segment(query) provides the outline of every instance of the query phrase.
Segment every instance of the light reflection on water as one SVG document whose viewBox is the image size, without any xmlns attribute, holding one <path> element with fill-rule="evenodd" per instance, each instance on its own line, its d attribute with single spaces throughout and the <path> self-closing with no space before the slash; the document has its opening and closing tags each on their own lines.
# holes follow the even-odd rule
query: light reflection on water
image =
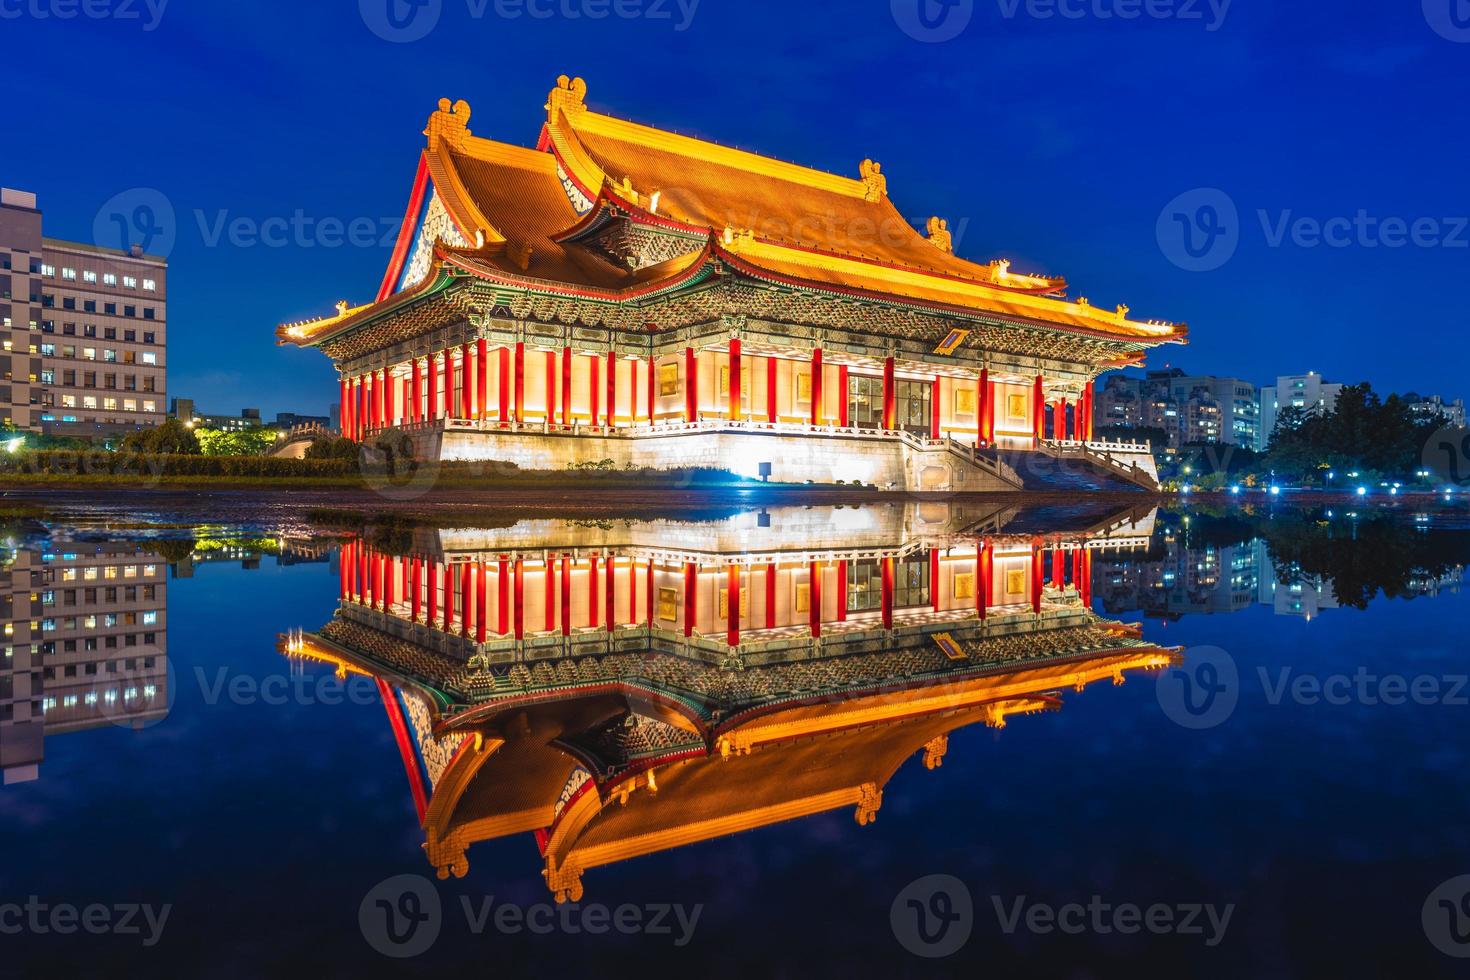
<svg viewBox="0 0 1470 980">
<path fill-rule="evenodd" d="M 12 940 L 19 956 L 52 963 L 107 961 L 115 970 L 209 965 L 226 949 L 245 967 L 381 968 L 385 951 L 424 967 L 475 963 L 493 948 L 527 969 L 597 964 L 670 970 L 693 955 L 717 973 L 765 969 L 778 950 L 787 971 L 924 970 L 925 938 L 904 922 L 909 908 L 933 927 L 959 906 L 926 876 L 944 875 L 965 889 L 969 935 L 941 966 L 985 965 L 1018 975 L 1172 968 L 1198 975 L 1413 967 L 1422 976 L 1447 970 L 1423 904 L 1434 888 L 1470 869 L 1465 766 L 1464 530 L 1391 517 L 1278 511 L 1263 516 L 950 503 L 743 511 L 717 521 L 535 520 L 495 529 L 426 529 L 329 541 L 290 535 L 120 542 L 96 531 L 53 530 L 10 549 L 5 675 L 0 687 L 0 808 L 11 830 L 0 869 L 0 901 L 170 905 L 161 941 L 26 929 Z M 1044 911 L 1102 905 L 1232 908 L 1221 934 L 1119 929 L 1113 912 L 1090 914 L 1080 933 L 1045 928 Z M 433 941 L 408 925 L 437 902 Z M 1012 927 L 1012 910 L 1044 909 Z"/>
</svg>

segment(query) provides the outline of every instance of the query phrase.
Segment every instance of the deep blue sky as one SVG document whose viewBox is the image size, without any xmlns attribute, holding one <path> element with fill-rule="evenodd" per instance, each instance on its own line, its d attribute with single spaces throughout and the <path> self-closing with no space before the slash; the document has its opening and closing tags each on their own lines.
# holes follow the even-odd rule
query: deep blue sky
<svg viewBox="0 0 1470 980">
<path fill-rule="evenodd" d="M 1457 34 L 1446 0 L 1234 0 L 1220 24 L 1205 0 L 1186 0 L 1204 19 L 1101 19 L 1130 0 L 1065 0 L 1085 18 L 1037 17 L 1013 0 L 962 0 L 938 30 L 965 26 L 954 39 L 924 44 L 903 31 L 918 0 L 846 2 L 699 0 L 686 30 L 677 0 L 618 0 L 625 10 L 657 10 L 661 17 L 588 19 L 600 0 L 533 0 L 550 18 L 497 16 L 494 0 L 441 0 L 439 25 L 421 41 L 392 44 L 368 29 L 389 0 L 319 2 L 170 0 L 153 30 L 144 0 L 123 0 L 141 19 L 38 18 L 66 0 L 0 0 L 12 107 L 0 154 L 0 183 L 39 193 L 49 235 L 90 240 L 98 211 L 113 196 L 137 187 L 161 190 L 176 214 L 170 293 L 170 394 L 194 397 L 205 410 L 323 411 L 334 396 L 333 371 L 320 353 L 275 348 L 274 324 L 328 311 L 335 299 L 370 300 L 386 262 L 386 247 L 268 246 L 212 239 L 221 219 L 395 219 L 402 214 L 426 117 L 441 96 L 470 101 L 477 134 L 529 145 L 536 139 L 546 94 L 562 71 L 586 77 L 593 107 L 852 176 L 865 155 L 883 162 L 893 199 L 907 217 L 948 216 L 961 253 L 978 260 L 1009 256 L 1017 269 L 1063 274 L 1097 306 L 1128 302 L 1135 314 L 1189 322 L 1193 345 L 1159 351 L 1150 364 L 1264 379 L 1311 369 L 1337 380 L 1461 395 L 1470 243 L 1465 105 L 1470 104 L 1470 30 Z M 1160 247 L 1158 220 L 1171 200 L 1196 188 L 1220 188 L 1239 210 L 1239 251 L 1213 272 L 1184 271 Z M 1459 245 L 1384 247 L 1377 235 L 1339 247 L 1272 244 L 1268 224 L 1290 218 L 1400 218 Z M 1180 207 L 1198 220 L 1199 199 Z"/>
</svg>

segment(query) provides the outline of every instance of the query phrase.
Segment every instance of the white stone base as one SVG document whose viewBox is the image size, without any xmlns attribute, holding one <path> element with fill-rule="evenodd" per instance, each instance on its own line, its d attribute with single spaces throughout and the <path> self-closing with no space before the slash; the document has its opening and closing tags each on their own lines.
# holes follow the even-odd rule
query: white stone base
<svg viewBox="0 0 1470 980">
<path fill-rule="evenodd" d="M 804 435 L 776 432 L 693 429 L 617 435 L 486 430 L 456 427 L 417 430 L 418 452 L 445 461 L 504 461 L 528 470 L 564 470 L 570 466 L 610 460 L 612 468 L 720 468 L 751 479 L 786 483 L 861 484 L 882 489 L 1001 492 L 1018 490 L 1020 485 L 987 470 L 948 448 L 921 448 L 894 435 L 852 433 Z"/>
</svg>

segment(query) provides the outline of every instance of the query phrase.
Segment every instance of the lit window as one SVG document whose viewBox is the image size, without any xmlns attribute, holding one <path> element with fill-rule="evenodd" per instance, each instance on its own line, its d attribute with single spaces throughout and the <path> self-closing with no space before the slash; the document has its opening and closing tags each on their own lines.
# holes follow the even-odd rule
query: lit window
<svg viewBox="0 0 1470 980">
<path fill-rule="evenodd" d="M 52 265 L 46 264 L 42 264 L 40 268 L 40 274 L 44 277 L 49 277 L 54 278 L 56 274 L 56 268 Z"/>
<path fill-rule="evenodd" d="M 151 279 L 144 279 L 142 286 L 145 291 L 156 291 L 156 281 Z"/>
<path fill-rule="evenodd" d="M 61 270 L 62 274 L 62 279 L 70 281 L 75 281 L 77 277 L 77 270 L 70 268 L 64 268 Z"/>
<path fill-rule="evenodd" d="M 89 284 L 96 284 L 98 280 L 97 272 L 88 270 L 83 272 L 83 281 Z"/>
<path fill-rule="evenodd" d="M 143 352 L 141 355 L 141 363 L 145 365 L 157 365 L 157 356 L 155 352 Z"/>
<path fill-rule="evenodd" d="M 135 277 L 125 276 L 123 279 L 123 284 L 125 288 L 132 289 L 136 289 L 138 286 L 138 281 Z"/>
</svg>

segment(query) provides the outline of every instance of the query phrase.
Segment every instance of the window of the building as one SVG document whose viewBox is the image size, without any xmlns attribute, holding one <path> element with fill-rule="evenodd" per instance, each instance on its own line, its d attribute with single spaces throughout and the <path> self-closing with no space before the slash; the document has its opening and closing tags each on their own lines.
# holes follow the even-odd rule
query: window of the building
<svg viewBox="0 0 1470 980">
<path fill-rule="evenodd" d="M 98 280 L 97 272 L 88 270 L 83 272 L 83 281 L 89 284 L 96 284 Z"/>
<path fill-rule="evenodd" d="M 130 289 L 136 289 L 138 286 L 138 281 L 135 277 L 125 276 L 123 279 L 123 287 Z"/>
<path fill-rule="evenodd" d="M 117 286 L 117 276 L 113 273 L 106 273 L 103 277 L 104 285 L 111 286 Z"/>
<path fill-rule="evenodd" d="M 143 279 L 143 290 L 152 292 L 157 290 L 156 281 L 152 279 Z"/>
<path fill-rule="evenodd" d="M 64 267 L 61 271 L 63 280 L 74 281 L 77 279 L 77 271 L 74 269 Z"/>
</svg>

